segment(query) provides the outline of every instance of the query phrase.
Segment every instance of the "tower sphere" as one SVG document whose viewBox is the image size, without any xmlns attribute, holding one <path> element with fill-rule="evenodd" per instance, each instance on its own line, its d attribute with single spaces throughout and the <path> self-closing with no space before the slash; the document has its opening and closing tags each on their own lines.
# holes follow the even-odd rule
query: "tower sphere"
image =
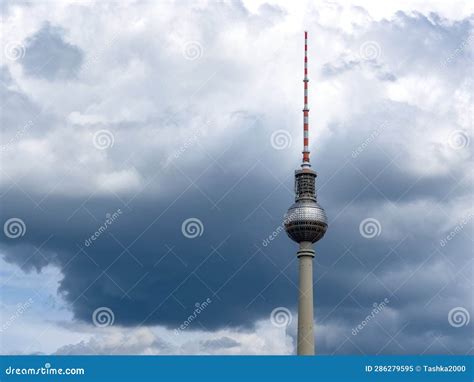
<svg viewBox="0 0 474 382">
<path fill-rule="evenodd" d="M 295 202 L 288 210 L 284 218 L 284 223 L 285 229 L 289 237 L 294 241 L 299 243 L 304 241 L 314 243 L 321 239 L 326 232 L 328 226 L 326 214 L 324 210 L 315 200 L 303 199 Z"/>
</svg>

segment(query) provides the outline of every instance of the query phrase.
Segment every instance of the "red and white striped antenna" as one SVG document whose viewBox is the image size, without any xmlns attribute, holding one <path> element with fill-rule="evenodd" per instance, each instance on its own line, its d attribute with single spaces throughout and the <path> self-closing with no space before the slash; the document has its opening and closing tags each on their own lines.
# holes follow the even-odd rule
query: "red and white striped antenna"
<svg viewBox="0 0 474 382">
<path fill-rule="evenodd" d="M 308 74 L 308 57 L 307 55 L 308 47 L 307 43 L 308 39 L 308 33 L 309 32 L 305 31 L 304 58 L 304 80 L 303 78 L 304 86 L 304 106 L 303 110 L 304 122 L 303 126 L 304 128 L 304 141 L 303 160 L 302 167 L 311 167 L 310 163 L 310 159 L 309 143 L 309 122 L 308 91 L 308 81 L 309 83 Z"/>
</svg>

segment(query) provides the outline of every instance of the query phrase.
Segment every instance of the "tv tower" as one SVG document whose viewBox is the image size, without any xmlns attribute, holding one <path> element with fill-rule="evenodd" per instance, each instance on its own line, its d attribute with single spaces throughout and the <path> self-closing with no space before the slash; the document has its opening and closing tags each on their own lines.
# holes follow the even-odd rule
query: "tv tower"
<svg viewBox="0 0 474 382">
<path fill-rule="evenodd" d="M 307 40 L 308 34 L 305 30 L 304 67 L 304 104 L 303 113 L 304 145 L 301 169 L 295 171 L 295 202 L 288 210 L 284 219 L 285 230 L 290 238 L 299 244 L 297 255 L 299 262 L 299 286 L 297 355 L 314 355 L 315 351 L 314 345 L 313 318 L 313 260 L 315 253 L 311 245 L 323 237 L 327 229 L 327 218 L 324 210 L 317 202 L 315 186 L 316 172 L 311 169 L 309 145 L 309 131 L 308 116 L 309 112 L 308 101 L 308 73 Z"/>
</svg>

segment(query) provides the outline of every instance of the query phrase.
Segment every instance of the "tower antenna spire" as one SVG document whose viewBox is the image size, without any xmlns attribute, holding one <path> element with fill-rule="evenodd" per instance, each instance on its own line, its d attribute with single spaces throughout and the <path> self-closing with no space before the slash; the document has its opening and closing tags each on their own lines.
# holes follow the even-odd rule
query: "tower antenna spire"
<svg viewBox="0 0 474 382">
<path fill-rule="evenodd" d="M 308 33 L 306 30 L 304 33 L 305 38 L 304 49 L 304 80 L 303 78 L 304 86 L 304 97 L 303 120 L 304 138 L 303 161 L 301 167 L 306 168 L 311 167 L 310 163 L 309 138 L 309 118 L 308 95 L 308 84 L 309 80 L 308 75 L 308 57 L 307 53 L 308 49 Z"/>
</svg>

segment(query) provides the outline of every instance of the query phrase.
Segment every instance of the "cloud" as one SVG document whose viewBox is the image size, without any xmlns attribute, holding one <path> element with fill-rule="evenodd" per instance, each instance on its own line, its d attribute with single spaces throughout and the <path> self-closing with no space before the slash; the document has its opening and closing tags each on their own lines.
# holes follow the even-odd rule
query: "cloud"
<svg viewBox="0 0 474 382">
<path fill-rule="evenodd" d="M 236 341 L 228 337 L 221 337 L 221 338 L 213 340 L 207 340 L 202 343 L 205 349 L 206 348 L 216 349 L 225 348 L 231 348 L 241 345 Z"/>
<path fill-rule="evenodd" d="M 77 47 L 64 41 L 63 35 L 64 31 L 60 28 L 54 27 L 47 22 L 36 34 L 27 39 L 25 47 L 25 55 L 21 62 L 24 70 L 27 75 L 43 78 L 48 80 L 61 79 L 67 79 L 75 76 L 82 62 L 82 51 Z"/>
<path fill-rule="evenodd" d="M 254 333 L 231 330 L 224 330 L 215 332 L 195 331 L 187 334 L 186 339 L 177 338 L 172 332 L 155 327 L 132 329 L 125 331 L 120 328 L 110 327 L 95 335 L 88 340 L 84 340 L 77 343 L 64 345 L 57 350 L 54 354 L 140 354 L 145 355 L 186 354 L 215 355 L 224 354 L 228 355 L 243 354 L 291 354 L 293 349 L 293 339 L 286 334 L 284 329 L 270 328 L 262 322 L 257 324 Z"/>
<path fill-rule="evenodd" d="M 265 5 L 252 12 L 239 2 L 191 7 L 174 4 L 158 9 L 151 2 L 111 8 L 105 14 L 101 5 L 54 5 L 63 11 L 48 16 L 43 5 L 17 8 L 31 23 L 23 61 L 7 61 L 2 69 L 2 97 L 9 106 L 5 111 L 2 187 L 4 205 L 1 222 L 13 217 L 22 218 L 28 233 L 17 241 L 2 236 L 1 246 L 4 259 L 32 275 L 53 266 L 59 270 L 58 290 L 77 322 L 91 326 L 93 311 L 102 306 L 112 310 L 118 328 L 63 345 L 58 352 L 112 352 L 116 343 L 131 343 L 124 353 L 291 353 L 295 328 L 273 345 L 267 317 L 278 305 L 296 311 L 297 282 L 295 246 L 282 232 L 266 246 L 262 242 L 280 227 L 283 214 L 293 199 L 293 171 L 299 164 L 301 132 L 301 23 L 294 8 Z M 469 208 L 472 157 L 469 121 L 465 116 L 470 109 L 469 74 L 471 15 L 452 21 L 441 16 L 399 12 L 387 18 L 375 19 L 365 9 L 329 5 L 306 12 L 310 35 L 310 83 L 312 159 L 318 174 L 319 201 L 329 214 L 329 231 L 315 250 L 315 298 L 318 352 L 361 353 L 468 352 L 472 345 L 463 340 L 468 328 L 453 329 L 448 323 L 448 312 L 457 305 L 473 311 L 469 299 L 469 221 L 446 247 L 439 244 L 465 216 Z M 356 337 L 351 332 L 383 298 L 390 298 L 389 306 Z M 193 239 L 182 235 L 182 223 L 190 217 L 201 221 L 203 234 Z M 371 239 L 361 235 L 359 225 L 366 217 L 378 220 L 381 234 Z M 212 300 L 181 337 L 171 334 L 208 298 Z M 273 131 L 288 130 L 292 143 L 282 151 L 270 145 Z M 30 71 L 52 56 L 54 63 L 38 76 Z M 454 146 L 451 137 L 461 131 L 464 144 Z M 198 55 L 190 57 L 184 48 L 192 41 Z M 123 213 L 110 224 L 107 216 L 120 208 Z M 202 332 L 193 342 L 181 342 L 193 332 Z M 338 14 L 346 15 L 337 24 L 332 19 Z M 87 34 L 78 20 L 87 20 Z M 10 12 L 6 24 L 14 23 Z"/>
</svg>

